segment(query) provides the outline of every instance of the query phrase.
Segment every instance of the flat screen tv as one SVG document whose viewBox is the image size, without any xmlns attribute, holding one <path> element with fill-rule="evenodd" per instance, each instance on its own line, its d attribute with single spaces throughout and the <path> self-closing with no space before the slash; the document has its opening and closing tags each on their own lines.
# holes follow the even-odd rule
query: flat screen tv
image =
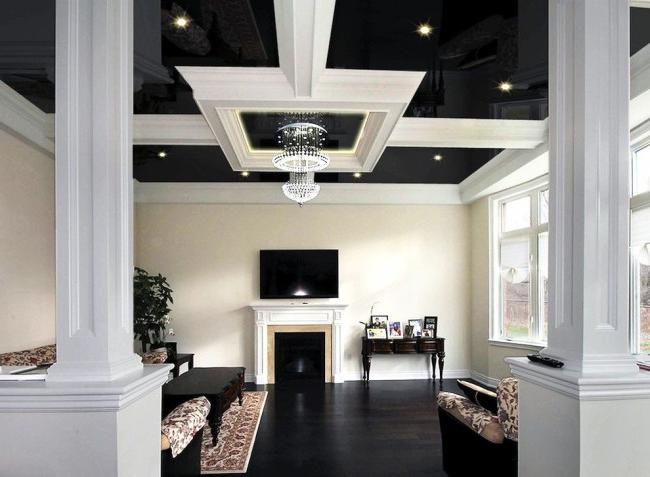
<svg viewBox="0 0 650 477">
<path fill-rule="evenodd" d="M 260 250 L 260 299 L 301 298 L 338 298 L 338 250 Z"/>
</svg>

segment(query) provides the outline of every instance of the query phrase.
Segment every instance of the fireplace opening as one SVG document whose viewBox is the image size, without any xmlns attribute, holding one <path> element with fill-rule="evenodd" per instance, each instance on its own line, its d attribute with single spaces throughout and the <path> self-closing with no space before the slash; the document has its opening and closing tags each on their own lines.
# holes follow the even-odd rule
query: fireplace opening
<svg viewBox="0 0 650 477">
<path fill-rule="evenodd" d="M 325 376 L 325 332 L 308 332 L 286 333 L 275 333 L 275 383 L 306 380 L 324 382 Z"/>
</svg>

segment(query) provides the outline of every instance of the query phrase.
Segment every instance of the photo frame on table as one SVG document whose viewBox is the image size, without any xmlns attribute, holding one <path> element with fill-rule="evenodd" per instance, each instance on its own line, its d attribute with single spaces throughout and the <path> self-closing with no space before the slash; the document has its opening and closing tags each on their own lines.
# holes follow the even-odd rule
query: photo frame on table
<svg viewBox="0 0 650 477">
<path fill-rule="evenodd" d="M 421 319 L 409 319 L 408 321 L 408 325 L 412 327 L 413 331 L 413 337 L 420 337 L 422 336 L 423 324 L 423 320 Z"/>
<path fill-rule="evenodd" d="M 383 328 L 367 328 L 366 331 L 366 335 L 367 339 L 386 339 L 387 337 L 387 329 L 382 327 Z"/>
<path fill-rule="evenodd" d="M 424 319 L 424 329 L 432 331 L 432 335 L 429 337 L 433 337 L 433 338 L 437 337 L 438 316 L 425 316 Z"/>
<path fill-rule="evenodd" d="M 426 329 L 426 328 L 422 330 L 422 338 L 434 338 L 434 330 L 432 329 Z"/>
<path fill-rule="evenodd" d="M 415 337 L 413 333 L 414 333 L 413 326 L 409 325 L 405 325 L 404 330 L 404 337 L 407 338 L 413 338 Z"/>
<path fill-rule="evenodd" d="M 371 327 L 375 328 L 379 328 L 382 327 L 386 329 L 388 329 L 389 319 L 387 315 L 371 315 Z"/>
<path fill-rule="evenodd" d="M 391 339 L 398 339 L 403 338 L 402 322 L 395 322 L 389 322 L 388 333 L 388 337 Z"/>
</svg>

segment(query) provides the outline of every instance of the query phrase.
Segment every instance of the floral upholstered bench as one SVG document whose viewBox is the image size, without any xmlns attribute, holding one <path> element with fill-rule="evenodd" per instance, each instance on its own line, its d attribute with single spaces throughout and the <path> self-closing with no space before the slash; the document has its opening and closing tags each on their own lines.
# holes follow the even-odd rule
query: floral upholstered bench
<svg viewBox="0 0 650 477">
<path fill-rule="evenodd" d="M 161 467 L 163 476 L 180 476 L 199 475 L 201 471 L 201 450 L 203 431 L 210 409 L 210 403 L 205 397 L 201 396 L 189 400 L 177 406 L 164 418 L 161 424 Z"/>
<path fill-rule="evenodd" d="M 41 366 L 53 364 L 56 360 L 56 345 L 52 344 L 31 349 L 0 354 L 0 366 Z"/>
</svg>

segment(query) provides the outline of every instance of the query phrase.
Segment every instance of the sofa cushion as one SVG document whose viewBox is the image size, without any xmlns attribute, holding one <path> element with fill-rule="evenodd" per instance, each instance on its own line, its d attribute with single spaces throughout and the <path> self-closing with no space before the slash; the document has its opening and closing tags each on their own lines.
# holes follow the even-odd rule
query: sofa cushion
<svg viewBox="0 0 650 477">
<path fill-rule="evenodd" d="M 172 457 L 175 457 L 182 452 L 192 439 L 197 432 L 204 427 L 210 408 L 210 403 L 205 397 L 201 396 L 187 401 L 173 409 L 163 420 L 161 424 L 161 450 L 171 449 Z"/>
<path fill-rule="evenodd" d="M 56 346 L 52 344 L 31 349 L 8 353 L 0 354 L 0 366 L 40 366 L 52 364 L 56 361 Z"/>
<path fill-rule="evenodd" d="M 495 392 L 472 382 L 458 379 L 457 383 L 460 388 L 468 399 L 474 403 L 479 405 L 496 415 L 498 410 L 497 407 L 497 396 Z"/>
<path fill-rule="evenodd" d="M 506 437 L 514 441 L 518 441 L 518 379 L 509 377 L 502 379 L 497 386 L 498 418 L 503 428 Z"/>
<path fill-rule="evenodd" d="M 146 352 L 141 355 L 143 364 L 161 364 L 166 362 L 168 357 L 167 351 L 149 351 L 151 352 Z"/>
<path fill-rule="evenodd" d="M 446 392 L 442 392 L 438 394 L 437 400 L 438 406 L 446 411 L 462 423 L 487 440 L 493 443 L 499 444 L 503 442 L 504 438 L 504 433 L 497 417 L 489 412 L 485 409 L 466 398 L 456 394 Z"/>
</svg>

